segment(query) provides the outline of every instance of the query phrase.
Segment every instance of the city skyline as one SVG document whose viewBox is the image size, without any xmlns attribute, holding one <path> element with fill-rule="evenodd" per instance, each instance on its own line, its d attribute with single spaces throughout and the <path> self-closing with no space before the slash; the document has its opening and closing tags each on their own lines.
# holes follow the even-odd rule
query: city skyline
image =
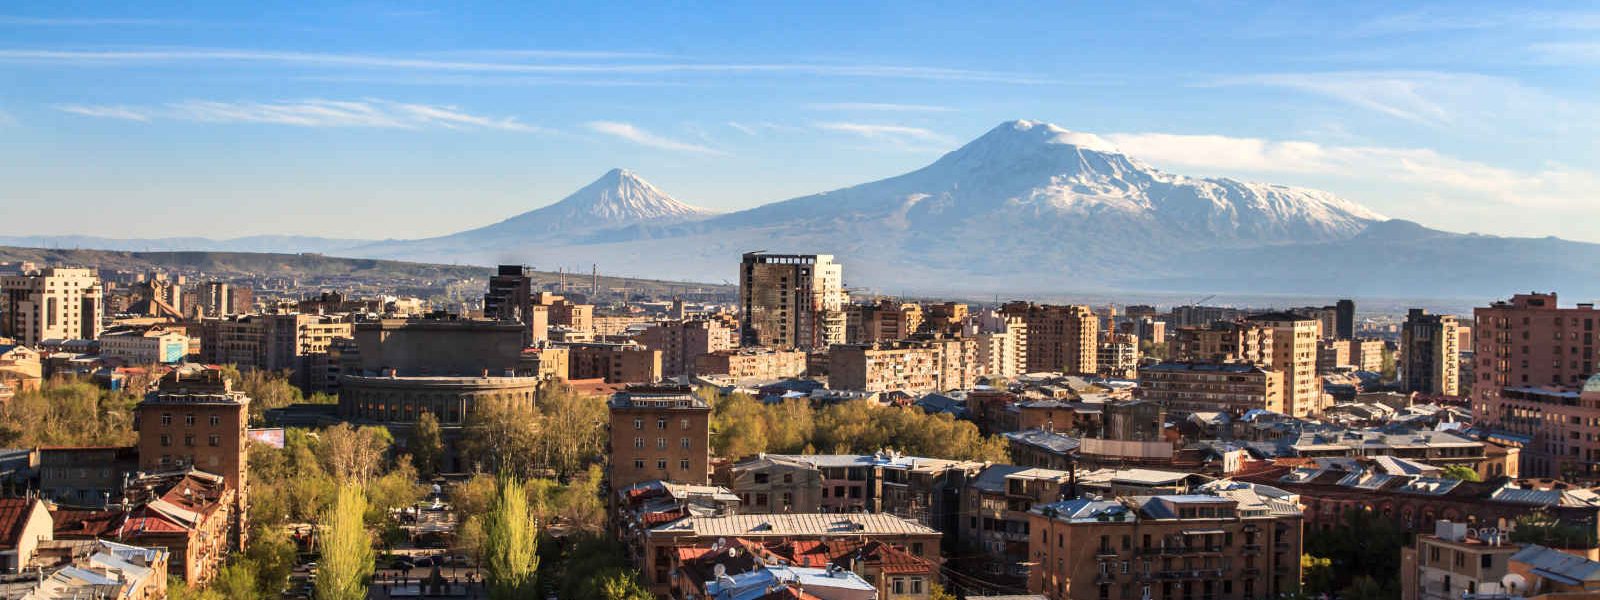
<svg viewBox="0 0 1600 600">
<path fill-rule="evenodd" d="M 0 69 L 16 83 L 0 99 L 0 174 L 12 224 L 0 234 L 156 236 L 290 234 L 380 239 L 439 235 L 487 224 L 555 201 L 614 166 L 635 170 L 685 202 L 724 212 L 868 181 L 916 168 L 1010 118 L 1038 119 L 1099 135 L 1130 155 L 1170 171 L 1326 189 L 1384 214 L 1454 231 L 1600 241 L 1582 195 L 1596 183 L 1588 88 L 1599 52 L 1583 36 L 1600 26 L 1600 10 L 1569 5 L 1408 7 L 1368 4 L 1335 9 L 1240 5 L 1061 11 L 1026 5 L 999 17 L 948 7 L 825 5 L 792 15 L 771 7 L 671 8 L 360 5 L 276 11 L 241 5 L 139 10 L 93 4 L 0 12 Z M 164 209 L 95 223 L 68 218 L 133 204 Z M 242 219 L 216 229 L 217 206 Z"/>
</svg>

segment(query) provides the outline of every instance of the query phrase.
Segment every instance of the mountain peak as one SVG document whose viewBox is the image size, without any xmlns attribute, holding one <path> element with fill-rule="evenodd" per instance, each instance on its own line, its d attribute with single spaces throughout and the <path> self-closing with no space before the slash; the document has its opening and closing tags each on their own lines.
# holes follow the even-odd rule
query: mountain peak
<svg viewBox="0 0 1600 600">
<path fill-rule="evenodd" d="M 1073 146 L 1090 151 L 1121 154 L 1114 144 L 1095 134 L 1069 130 L 1047 122 L 1031 120 L 1014 120 L 1001 123 L 987 133 L 968 145 L 1005 143 L 1015 145 L 1054 146 Z"/>
<path fill-rule="evenodd" d="M 680 202 L 628 169 L 614 167 L 595 180 L 557 202 L 510 218 L 490 226 L 456 235 L 474 234 L 481 232 L 493 235 L 538 236 L 560 233 L 566 234 L 637 225 L 664 225 L 700 219 L 712 215 L 712 211 Z"/>
</svg>

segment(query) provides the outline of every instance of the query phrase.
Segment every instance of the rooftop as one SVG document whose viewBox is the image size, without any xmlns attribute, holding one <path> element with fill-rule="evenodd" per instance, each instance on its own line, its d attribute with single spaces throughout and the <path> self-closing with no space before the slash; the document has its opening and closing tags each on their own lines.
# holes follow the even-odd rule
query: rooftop
<svg viewBox="0 0 1600 600">
<path fill-rule="evenodd" d="M 834 513 L 799 513 L 795 514 L 751 514 L 716 517 L 700 517 L 692 516 L 652 529 L 651 534 L 683 534 L 704 537 L 752 537 L 846 535 L 939 535 L 936 531 L 918 523 L 888 514 L 876 513 L 842 514 Z"/>
</svg>

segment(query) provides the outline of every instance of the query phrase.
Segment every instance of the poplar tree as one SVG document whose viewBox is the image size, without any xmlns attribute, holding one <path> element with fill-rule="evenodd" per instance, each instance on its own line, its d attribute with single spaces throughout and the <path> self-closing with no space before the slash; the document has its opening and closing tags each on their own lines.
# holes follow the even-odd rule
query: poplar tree
<svg viewBox="0 0 1600 600">
<path fill-rule="evenodd" d="M 316 576 L 315 595 L 316 600 L 365 600 L 368 596 L 367 582 L 374 569 L 374 552 L 363 518 L 367 508 L 367 501 L 360 483 L 345 482 L 340 487 L 334 504 L 324 519 L 321 535 L 321 564 Z"/>
</svg>

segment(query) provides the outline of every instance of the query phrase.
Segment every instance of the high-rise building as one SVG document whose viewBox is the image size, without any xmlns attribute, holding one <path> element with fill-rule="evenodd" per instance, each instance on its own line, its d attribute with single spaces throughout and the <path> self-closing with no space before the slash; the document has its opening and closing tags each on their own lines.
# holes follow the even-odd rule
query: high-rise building
<svg viewBox="0 0 1600 600">
<path fill-rule="evenodd" d="M 920 305 L 913 303 L 901 303 L 888 299 L 882 299 L 874 304 L 854 304 L 846 306 L 846 342 L 851 343 L 868 343 L 882 341 L 894 341 L 908 338 L 920 329 L 923 322 L 923 311 Z"/>
<path fill-rule="evenodd" d="M 531 281 L 528 268 L 520 265 L 499 265 L 496 274 L 490 278 L 487 291 L 484 297 L 484 318 L 523 323 L 526 327 L 522 341 L 525 345 L 548 339 L 548 306 L 536 306 L 531 288 Z"/>
<path fill-rule="evenodd" d="M 138 437 L 139 468 L 143 471 L 163 471 L 190 467 L 221 477 L 232 493 L 234 504 L 230 511 L 229 536 L 232 547 L 241 548 L 248 525 L 248 454 L 247 433 L 249 396 L 232 389 L 230 382 L 219 369 L 189 365 L 165 375 L 155 391 L 150 392 L 136 408 L 135 421 Z"/>
<path fill-rule="evenodd" d="M 753 252 L 743 254 L 740 272 L 741 345 L 820 350 L 845 341 L 846 317 L 843 309 L 846 299 L 842 284 L 842 265 L 833 261 L 832 255 L 784 255 Z"/>
<path fill-rule="evenodd" d="M 1456 316 L 1432 314 L 1425 310 L 1412 308 L 1408 312 L 1408 316 L 1402 327 L 1399 373 L 1404 391 L 1426 394 L 1455 396 L 1459 394 L 1458 380 L 1460 355 Z"/>
<path fill-rule="evenodd" d="M 1556 293 L 1529 293 L 1474 309 L 1475 348 L 1471 404 L 1475 424 L 1494 432 L 1505 432 L 1530 438 L 1521 453 L 1521 474 L 1532 477 L 1566 477 L 1569 461 L 1584 461 L 1581 470 L 1590 472 L 1587 477 L 1600 479 L 1593 466 L 1600 463 L 1600 448 L 1591 443 L 1588 423 L 1600 417 L 1590 413 L 1597 404 L 1579 397 L 1586 381 L 1595 371 L 1595 330 L 1600 314 L 1592 304 L 1579 304 L 1574 308 L 1559 308 Z"/>
<path fill-rule="evenodd" d="M 219 281 L 207 281 L 199 285 L 196 307 L 199 316 L 215 318 L 223 317 L 233 313 L 234 308 L 230 283 Z"/>
<path fill-rule="evenodd" d="M 696 396 L 688 386 L 631 386 L 625 390 L 612 395 L 608 402 L 610 450 L 608 483 L 614 489 L 624 489 L 634 484 L 656 480 L 684 483 L 706 484 L 710 474 L 709 425 L 711 406 Z"/>
<path fill-rule="evenodd" d="M 102 291 L 99 278 L 94 270 L 86 268 L 47 268 L 18 275 L 0 278 L 0 291 L 3 295 L 3 312 L 0 316 L 0 336 L 13 338 L 23 345 L 36 346 L 44 339 L 96 339 L 102 330 Z"/>
<path fill-rule="evenodd" d="M 1354 301 L 1349 299 L 1341 299 L 1336 304 L 1336 317 L 1335 336 L 1339 339 L 1351 339 L 1354 337 L 1355 307 Z"/>
<path fill-rule="evenodd" d="M 1058 371 L 1074 374 L 1092 375 L 1098 371 L 1098 320 L 1090 308 L 1083 305 L 1042 305 L 1019 301 L 1005 304 L 1000 310 L 1001 315 L 1020 318 L 1027 328 L 1026 369 L 1031 372 Z"/>
<path fill-rule="evenodd" d="M 1247 323 L 1272 329 L 1270 351 L 1267 355 L 1266 367 L 1282 372 L 1284 389 L 1283 400 L 1285 413 L 1297 417 L 1316 417 L 1329 403 L 1322 392 L 1321 381 L 1317 374 L 1317 366 L 1319 321 L 1291 313 L 1266 313 L 1246 318 Z"/>
</svg>

